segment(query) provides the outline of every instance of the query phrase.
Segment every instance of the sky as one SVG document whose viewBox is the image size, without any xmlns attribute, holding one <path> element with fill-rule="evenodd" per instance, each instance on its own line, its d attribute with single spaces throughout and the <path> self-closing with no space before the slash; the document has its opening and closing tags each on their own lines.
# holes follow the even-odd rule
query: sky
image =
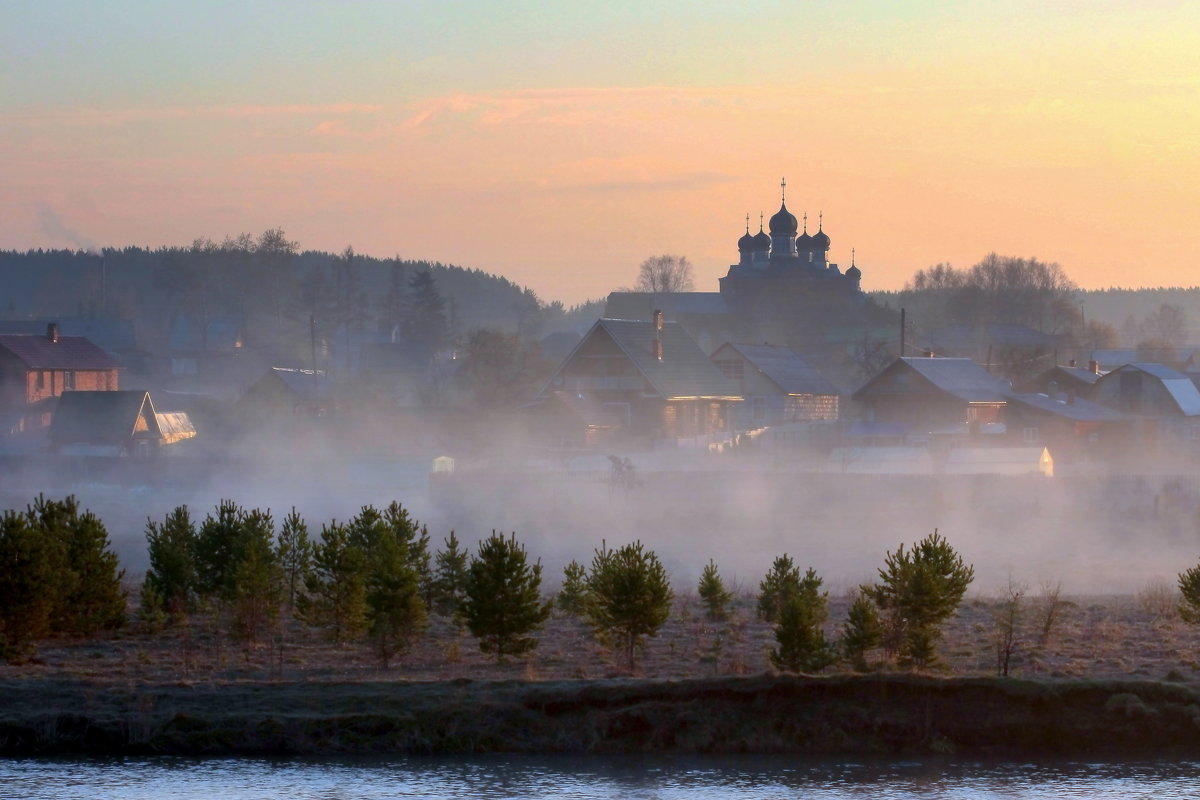
<svg viewBox="0 0 1200 800">
<path fill-rule="evenodd" d="M 303 248 L 440 261 L 500 274 L 550 300 L 573 304 L 633 284 L 641 260 L 662 253 L 686 255 L 694 265 L 696 289 L 716 292 L 750 214 L 752 231 L 780 207 L 780 179 L 787 178 L 787 208 L 814 226 L 822 213 L 833 262 L 862 269 L 864 289 L 898 289 L 920 268 L 941 262 L 967 268 L 989 252 L 1057 261 L 1080 287 L 1194 285 L 1200 233 L 1200 4 L 1149 0 L 790 2 L 441 0 L 358 1 L 18 0 L 0 5 L 0 249 L 175 245 L 280 227 Z"/>
</svg>

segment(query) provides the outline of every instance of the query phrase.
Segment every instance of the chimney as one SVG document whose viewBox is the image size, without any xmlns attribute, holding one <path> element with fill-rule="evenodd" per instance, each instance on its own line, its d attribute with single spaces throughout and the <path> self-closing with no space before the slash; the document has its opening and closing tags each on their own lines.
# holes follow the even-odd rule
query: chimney
<svg viewBox="0 0 1200 800">
<path fill-rule="evenodd" d="M 655 359 L 659 361 L 663 361 L 663 345 L 661 339 L 655 339 L 654 344 L 653 350 Z"/>
<path fill-rule="evenodd" d="M 922 355 L 926 358 L 933 358 L 935 353 L 931 350 L 925 350 Z"/>
<path fill-rule="evenodd" d="M 50 342 L 55 343 L 59 343 L 59 329 L 57 323 L 52 322 L 47 324 L 47 331 L 46 335 Z"/>
<path fill-rule="evenodd" d="M 655 309 L 653 313 L 653 319 L 656 332 L 662 331 L 664 324 L 664 315 L 662 310 Z"/>
<path fill-rule="evenodd" d="M 1094 374 L 1099 374 L 1100 371 L 1098 361 L 1094 359 L 1088 361 L 1088 370 Z"/>
<path fill-rule="evenodd" d="M 1073 368 L 1077 367 L 1077 363 L 1076 359 L 1070 359 L 1069 363 L 1069 367 Z"/>
</svg>

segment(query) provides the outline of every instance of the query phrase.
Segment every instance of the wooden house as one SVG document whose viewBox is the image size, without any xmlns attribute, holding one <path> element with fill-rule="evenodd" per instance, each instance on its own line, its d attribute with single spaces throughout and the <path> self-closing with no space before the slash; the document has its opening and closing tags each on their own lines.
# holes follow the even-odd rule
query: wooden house
<svg viewBox="0 0 1200 800">
<path fill-rule="evenodd" d="M 937 434 L 959 435 L 981 431 L 1000 422 L 1010 389 L 1008 383 L 993 376 L 968 358 L 903 357 L 896 359 L 854 393 L 853 400 L 862 405 L 867 423 L 886 423 L 893 431 L 903 429 L 907 438 L 913 442 Z"/>
<path fill-rule="evenodd" d="M 113 391 L 119 389 L 119 371 L 122 367 L 113 357 L 84 337 L 61 336 L 57 324 L 50 323 L 44 335 L 0 334 L 0 409 L 6 430 L 13 431 L 29 430 L 49 425 L 54 409 L 54 399 L 68 391 Z"/>
<path fill-rule="evenodd" d="M 530 408 L 536 419 L 550 406 L 556 392 L 564 392 L 605 412 L 605 416 L 619 421 L 622 431 L 646 440 L 662 438 L 688 438 L 727 433 L 731 428 L 730 407 L 741 400 L 738 386 L 725 376 L 678 323 L 664 321 L 660 312 L 653 321 L 606 319 L 598 320 L 552 375 Z"/>
<path fill-rule="evenodd" d="M 273 367 L 249 387 L 235 405 L 233 411 L 234 415 L 240 422 L 252 426 L 270 425 L 296 418 L 313 418 L 328 416 L 333 410 L 332 385 L 324 372 L 304 369 Z"/>
<path fill-rule="evenodd" d="M 1125 450 L 1130 456 L 1183 455 L 1193 458 L 1200 457 L 1200 391 L 1187 375 L 1157 363 L 1129 363 L 1116 368 L 1101 377 L 1092 388 L 1087 399 L 1123 413 L 1132 421 L 1130 437 Z"/>
<path fill-rule="evenodd" d="M 65 455 L 146 457 L 156 454 L 162 446 L 176 443 L 195 437 L 195 431 L 184 413 L 157 415 L 150 396 L 147 391 L 71 391 L 63 394 L 58 401 L 58 408 L 48 432 L 51 451 Z"/>
<path fill-rule="evenodd" d="M 1009 445 L 1046 446 L 1058 462 L 1067 463 L 1104 460 L 1117 454 L 1126 435 L 1129 423 L 1125 414 L 1078 396 L 1075 390 L 1055 393 L 1015 393 L 1009 396 L 1004 415 Z"/>
<path fill-rule="evenodd" d="M 1100 378 L 1101 374 L 1098 362 L 1092 359 L 1087 368 L 1077 367 L 1075 360 L 1066 365 L 1057 365 L 1041 373 L 1024 389 L 1056 396 L 1060 392 L 1082 396 L 1086 395 Z"/>
<path fill-rule="evenodd" d="M 746 430 L 772 425 L 797 422 L 822 422 L 837 421 L 839 414 L 839 392 L 835 385 L 789 348 L 779 346 L 724 343 L 710 357 L 726 377 L 737 383 L 744 401 L 735 411 L 737 429 Z"/>
</svg>

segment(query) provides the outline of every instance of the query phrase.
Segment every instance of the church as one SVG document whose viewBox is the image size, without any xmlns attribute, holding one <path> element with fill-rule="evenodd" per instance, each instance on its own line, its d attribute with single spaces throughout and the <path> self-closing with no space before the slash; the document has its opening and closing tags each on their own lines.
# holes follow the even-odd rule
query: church
<svg viewBox="0 0 1200 800">
<path fill-rule="evenodd" d="M 814 234 L 808 233 L 806 213 L 802 233 L 797 218 L 786 208 L 786 181 L 781 181 L 781 208 L 770 219 L 768 225 L 769 233 L 763 230 L 761 215 L 759 233 L 750 235 L 748 214 L 745 233 L 738 241 L 739 262 L 731 266 L 727 275 L 720 280 L 720 293 L 736 303 L 804 286 L 829 292 L 861 294 L 861 271 L 853 264 L 844 274 L 837 265 L 827 260 L 832 241 L 823 228 L 823 214 L 818 217 L 818 231 Z"/>
<path fill-rule="evenodd" d="M 669 320 L 678 320 L 708 353 L 726 341 L 785 344 L 800 353 L 825 353 L 836 359 L 836 352 L 891 324 L 889 314 L 869 300 L 861 289 L 862 272 L 853 262 L 844 272 L 829 259 L 831 240 L 823 225 L 823 215 L 818 216 L 816 233 L 809 233 L 807 214 L 800 221 L 786 206 L 786 181 L 781 181 L 781 206 L 764 227 L 760 216 L 760 231 L 751 235 L 747 214 L 745 232 L 737 241 L 738 260 L 719 281 L 719 291 L 667 293 L 614 292 L 608 296 L 605 312 L 607 318 L 650 319 L 656 309 L 661 309 Z"/>
</svg>

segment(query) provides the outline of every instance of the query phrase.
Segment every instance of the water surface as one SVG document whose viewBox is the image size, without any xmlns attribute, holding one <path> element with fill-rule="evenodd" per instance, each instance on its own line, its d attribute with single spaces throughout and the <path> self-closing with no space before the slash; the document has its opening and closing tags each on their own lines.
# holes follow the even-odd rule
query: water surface
<svg viewBox="0 0 1200 800">
<path fill-rule="evenodd" d="M 877 800 L 920 798 L 1193 798 L 1200 796 L 1200 762 L 1046 763 L 997 763 L 942 761 L 806 761 L 785 757 L 497 757 L 327 760 L 190 759 L 162 757 L 139 759 L 0 759 L 0 798 L 28 800 L 157 800 L 161 798 L 215 798 L 223 800 L 381 800 L 385 798 L 575 798 L 759 800 L 769 798 L 871 798 Z"/>
</svg>

